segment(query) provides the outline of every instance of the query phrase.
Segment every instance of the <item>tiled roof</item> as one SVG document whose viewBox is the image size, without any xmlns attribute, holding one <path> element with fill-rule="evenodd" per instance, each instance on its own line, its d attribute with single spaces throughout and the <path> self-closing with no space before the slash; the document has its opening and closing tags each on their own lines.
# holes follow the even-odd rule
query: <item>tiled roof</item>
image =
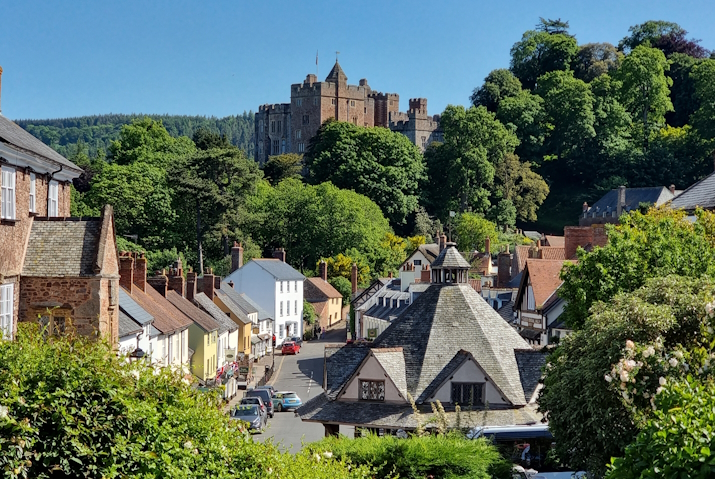
<svg viewBox="0 0 715 479">
<path fill-rule="evenodd" d="M 353 374 L 371 350 L 365 346 L 341 345 L 326 345 L 324 352 L 327 384 L 325 386 L 325 391 L 328 397 L 335 399 L 337 395 L 347 381 Z"/>
<path fill-rule="evenodd" d="M 304 298 L 308 301 L 321 301 L 330 298 L 342 298 L 342 294 L 329 283 L 320 278 L 308 278 L 303 282 L 304 292 Z"/>
<path fill-rule="evenodd" d="M 631 188 L 626 188 L 625 193 L 625 210 L 631 210 L 638 209 L 640 203 L 650 203 L 657 206 L 665 203 L 673 198 L 673 195 L 668 188 L 662 186 L 657 187 Z M 606 212 L 610 206 L 611 211 L 617 211 L 618 201 L 618 188 L 609 191 L 597 201 L 589 208 L 589 212 Z"/>
<path fill-rule="evenodd" d="M 467 260 L 459 253 L 454 243 L 448 243 L 446 247 L 432 263 L 432 269 L 445 268 L 452 268 L 469 269 L 471 266 Z"/>
<path fill-rule="evenodd" d="M 194 297 L 194 301 L 199 307 L 213 318 L 219 325 L 218 333 L 221 334 L 227 331 L 235 331 L 238 327 L 230 317 L 225 313 L 210 299 L 203 292 L 195 295 Z"/>
<path fill-rule="evenodd" d="M 163 334 L 168 334 L 178 330 L 187 328 L 193 322 L 183 314 L 158 292 L 152 287 L 147 285 L 146 293 L 136 287 L 132 288 L 131 298 L 135 300 L 138 305 L 150 315 L 154 318 L 153 326 Z"/>
<path fill-rule="evenodd" d="M 373 348 L 372 352 L 377 360 L 393 382 L 403 398 L 407 399 L 407 388 L 404 358 L 402 348 Z"/>
<path fill-rule="evenodd" d="M 253 262 L 277 279 L 283 281 L 304 280 L 305 276 L 286 263 L 277 259 L 267 258 L 261 258 L 259 259 L 255 258 L 250 261 Z"/>
<path fill-rule="evenodd" d="M 142 308 L 137 303 L 123 288 L 119 288 L 119 302 L 120 312 L 123 312 L 135 321 L 141 325 L 145 325 L 154 321 L 154 317 Z"/>
<path fill-rule="evenodd" d="M 564 248 L 565 246 L 565 236 L 545 235 L 546 242 L 548 243 L 547 246 L 552 247 L 557 247 Z"/>
<path fill-rule="evenodd" d="M 373 343 L 373 347 L 403 347 L 408 390 L 418 403 L 426 400 L 424 392 L 460 349 L 470 352 L 481 367 L 512 404 L 518 406 L 526 403 L 513 350 L 529 347 L 513 328 L 509 325 L 469 286 L 464 284 L 452 285 L 433 284 L 428 290 L 420 295 Z"/>
<path fill-rule="evenodd" d="M 672 200 L 671 207 L 675 209 L 684 209 L 687 211 L 692 211 L 699 207 L 706 209 L 711 209 L 715 208 L 715 173 L 712 173 L 689 187 Z"/>
<path fill-rule="evenodd" d="M 98 254 L 102 221 L 98 218 L 85 219 L 73 218 L 65 218 L 46 220 L 35 218 L 32 225 L 22 272 L 23 276 L 49 277 L 70 276 L 93 276 L 99 273 L 98 268 Z"/>
<path fill-rule="evenodd" d="M 219 323 L 210 316 L 188 300 L 180 295 L 175 291 L 172 290 L 167 292 L 166 299 L 175 307 L 206 332 L 213 331 L 220 329 Z"/>
<path fill-rule="evenodd" d="M 224 288 L 216 289 L 215 293 L 221 301 L 229 310 L 232 313 L 244 324 L 247 324 L 251 322 L 247 315 L 246 311 L 241 308 L 233 299 L 233 295 L 235 294 L 235 289 L 228 287 Z"/>
<path fill-rule="evenodd" d="M 539 254 L 541 259 L 557 260 L 562 260 L 566 259 L 565 256 L 565 247 L 541 247 L 539 250 Z"/>
<path fill-rule="evenodd" d="M 139 333 L 143 330 L 142 326 L 127 315 L 120 309 L 119 314 L 118 329 L 118 333 L 119 339 L 129 335 Z"/>
<path fill-rule="evenodd" d="M 476 291 L 474 292 L 480 293 L 482 289 L 481 279 L 468 279 L 468 284 Z"/>
<path fill-rule="evenodd" d="M 315 312 L 318 317 L 322 317 L 322 315 L 326 308 L 329 302 L 325 301 L 321 301 L 317 302 L 310 302 L 313 307 Z"/>
<path fill-rule="evenodd" d="M 546 357 L 547 353 L 546 349 L 537 350 L 529 348 L 530 349 L 519 350 L 515 351 L 516 360 L 519 369 L 523 390 L 528 402 L 532 397 L 536 389 L 543 374 L 542 369 L 546 362 Z"/>
<path fill-rule="evenodd" d="M 257 311 L 259 321 L 267 320 L 271 320 L 273 319 L 271 315 L 256 303 L 248 296 L 244 293 L 241 293 L 239 296 L 244 300 Z"/>
<path fill-rule="evenodd" d="M 547 301 L 563 282 L 560 277 L 560 272 L 565 261 L 561 260 L 531 259 L 527 259 L 526 272 L 533 290 L 536 309 L 539 310 L 543 307 L 545 302 Z M 522 293 L 521 289 L 516 300 L 518 304 Z"/>
<path fill-rule="evenodd" d="M 7 118 L 0 114 L 0 141 L 5 142 L 19 150 L 26 152 L 41 159 L 48 160 L 70 170 L 76 172 L 77 176 L 82 173 L 81 169 L 25 130 Z"/>
<path fill-rule="evenodd" d="M 522 272 L 524 268 L 529 255 L 529 250 L 531 249 L 531 245 L 517 245 L 515 248 L 514 257 L 515 261 L 518 265 L 518 272 Z"/>
</svg>

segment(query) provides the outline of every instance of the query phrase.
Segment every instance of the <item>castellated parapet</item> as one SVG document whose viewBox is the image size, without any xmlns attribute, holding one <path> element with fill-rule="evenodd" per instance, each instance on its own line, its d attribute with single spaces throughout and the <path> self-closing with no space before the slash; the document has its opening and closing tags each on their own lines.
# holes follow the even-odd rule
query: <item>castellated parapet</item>
<svg viewBox="0 0 715 479">
<path fill-rule="evenodd" d="M 367 127 L 386 127 L 404 134 L 422 150 L 432 141 L 441 141 L 438 116 L 427 119 L 427 100 L 423 98 L 410 99 L 408 113 L 399 113 L 399 94 L 374 92 L 365 78 L 360 79 L 358 85 L 347 84 L 347 77 L 337 61 L 323 83 L 319 82 L 315 74 L 308 74 L 302 83 L 291 84 L 291 103 L 266 104 L 260 106 L 255 116 L 256 160 L 262 165 L 272 156 L 284 153 L 304 153 L 310 140 L 324 121 L 331 118 Z"/>
</svg>

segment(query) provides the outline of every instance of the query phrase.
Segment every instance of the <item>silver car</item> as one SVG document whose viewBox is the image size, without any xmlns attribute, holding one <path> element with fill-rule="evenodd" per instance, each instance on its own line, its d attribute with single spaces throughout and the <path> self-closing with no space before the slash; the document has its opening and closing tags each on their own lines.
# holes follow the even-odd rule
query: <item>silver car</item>
<svg viewBox="0 0 715 479">
<path fill-rule="evenodd" d="M 261 413 L 259 404 L 243 404 L 237 406 L 232 412 L 230 418 L 234 420 L 241 420 L 247 422 L 249 425 L 249 430 L 253 431 L 262 432 L 266 423 L 265 416 Z"/>
</svg>

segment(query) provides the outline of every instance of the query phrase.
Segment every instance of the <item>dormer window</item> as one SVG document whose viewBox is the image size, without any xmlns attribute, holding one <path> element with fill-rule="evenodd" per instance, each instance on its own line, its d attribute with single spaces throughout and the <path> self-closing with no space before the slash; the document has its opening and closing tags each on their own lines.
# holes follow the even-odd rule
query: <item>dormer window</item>
<svg viewBox="0 0 715 479">
<path fill-rule="evenodd" d="M 360 397 L 359 397 L 361 401 L 385 401 L 385 381 L 360 380 L 359 383 L 360 393 Z"/>
<path fill-rule="evenodd" d="M 461 406 L 480 406 L 484 404 L 483 395 L 484 383 L 466 383 L 452 382 L 451 387 L 451 404 L 458 404 Z"/>
</svg>

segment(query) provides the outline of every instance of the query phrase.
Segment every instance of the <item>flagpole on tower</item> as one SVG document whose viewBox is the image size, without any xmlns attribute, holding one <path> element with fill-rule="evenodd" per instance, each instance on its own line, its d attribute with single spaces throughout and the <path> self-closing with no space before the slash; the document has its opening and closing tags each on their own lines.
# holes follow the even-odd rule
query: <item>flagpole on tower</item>
<svg viewBox="0 0 715 479">
<path fill-rule="evenodd" d="M 318 50 L 316 50 L 316 76 L 319 80 L 319 71 L 318 54 Z"/>
</svg>

